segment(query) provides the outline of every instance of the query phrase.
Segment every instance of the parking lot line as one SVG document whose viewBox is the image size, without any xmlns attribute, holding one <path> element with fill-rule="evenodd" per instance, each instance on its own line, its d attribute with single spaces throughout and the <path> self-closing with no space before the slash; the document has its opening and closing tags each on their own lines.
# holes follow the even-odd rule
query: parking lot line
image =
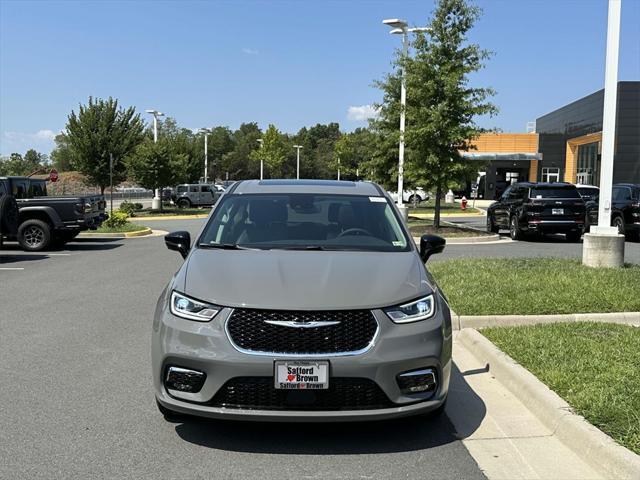
<svg viewBox="0 0 640 480">
<path fill-rule="evenodd" d="M 22 267 L 0 267 L 0 271 L 20 271 L 25 269 Z"/>
</svg>

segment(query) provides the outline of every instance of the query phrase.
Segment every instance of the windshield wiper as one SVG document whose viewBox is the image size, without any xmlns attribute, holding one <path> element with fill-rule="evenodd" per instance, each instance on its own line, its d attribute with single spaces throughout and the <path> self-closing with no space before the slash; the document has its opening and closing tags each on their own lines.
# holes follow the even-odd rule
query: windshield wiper
<svg viewBox="0 0 640 480">
<path fill-rule="evenodd" d="M 297 246 L 275 247 L 270 247 L 270 249 L 287 250 L 292 250 L 313 251 L 322 251 L 329 250 L 329 249 L 323 246 L 317 245 L 301 245 Z"/>
<path fill-rule="evenodd" d="M 241 246 L 237 244 L 226 243 L 222 244 L 215 244 L 201 243 L 197 245 L 199 248 L 214 249 L 240 250 L 253 250 L 250 248 Z"/>
</svg>

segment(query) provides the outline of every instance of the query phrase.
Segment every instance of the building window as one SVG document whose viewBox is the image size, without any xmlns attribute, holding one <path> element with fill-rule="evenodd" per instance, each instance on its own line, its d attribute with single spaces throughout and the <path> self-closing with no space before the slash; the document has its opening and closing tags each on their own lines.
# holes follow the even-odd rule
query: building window
<svg viewBox="0 0 640 480">
<path fill-rule="evenodd" d="M 598 142 L 594 142 L 592 143 L 578 146 L 578 159 L 577 166 L 576 183 L 590 185 L 598 185 L 599 167 Z"/>
<path fill-rule="evenodd" d="M 542 169 L 542 175 L 541 182 L 559 182 L 560 178 L 560 169 L 558 168 L 546 167 Z"/>
</svg>

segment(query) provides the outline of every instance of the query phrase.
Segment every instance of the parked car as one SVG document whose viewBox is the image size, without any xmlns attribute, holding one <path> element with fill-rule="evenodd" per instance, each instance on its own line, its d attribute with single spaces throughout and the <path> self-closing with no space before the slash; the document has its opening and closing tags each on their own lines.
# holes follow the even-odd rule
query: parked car
<svg viewBox="0 0 640 480">
<path fill-rule="evenodd" d="M 640 241 L 640 184 L 623 183 L 613 184 L 612 193 L 611 225 L 617 227 L 620 234 L 626 235 L 628 238 Z M 594 199 L 586 203 L 587 219 L 587 228 L 598 223 L 598 216 L 599 198 L 597 195 Z"/>
<path fill-rule="evenodd" d="M 17 202 L 8 187 L 4 182 L 0 181 L 0 247 L 1 249 L 5 237 L 14 237 L 17 233 L 19 222 L 19 212 Z"/>
<path fill-rule="evenodd" d="M 580 195 L 584 199 L 585 203 L 593 199 L 599 195 L 599 187 L 590 185 L 576 184 L 576 187 Z"/>
<path fill-rule="evenodd" d="M 8 237 L 18 241 L 23 249 L 31 251 L 38 251 L 46 249 L 54 242 L 62 243 L 72 240 L 82 231 L 90 229 L 96 230 L 108 216 L 105 211 L 106 203 L 103 195 L 94 195 L 77 197 L 55 196 L 47 196 L 46 180 L 23 177 L 0 177 L 0 183 L 4 191 L 9 192 L 15 197 L 19 210 L 18 227 L 17 232 Z"/>
<path fill-rule="evenodd" d="M 578 241 L 584 231 L 585 213 L 585 205 L 575 185 L 567 183 L 545 183 L 517 182 L 508 187 L 497 202 L 493 203 L 487 210 L 487 230 L 496 233 L 501 229 L 509 229 L 511 238 L 517 240 L 532 234 L 564 233 L 568 241 Z"/>
<path fill-rule="evenodd" d="M 205 184 L 181 184 L 176 187 L 173 202 L 180 208 L 185 208 L 203 206 L 211 206 L 215 204 L 222 193 L 215 185 Z"/>
<path fill-rule="evenodd" d="M 249 180 L 235 183 L 219 201 L 193 246 L 188 231 L 173 232 L 164 238 L 168 249 L 179 251 L 186 260 L 158 299 L 152 330 L 152 369 L 158 408 L 167 418 L 179 413 L 218 418 L 291 421 L 370 420 L 442 411 L 447 398 L 451 368 L 452 326 L 447 301 L 424 265 L 429 257 L 444 250 L 445 239 L 425 234 L 418 250 L 394 205 L 379 186 L 368 182 L 289 180 Z"/>
<path fill-rule="evenodd" d="M 424 191 L 423 187 L 418 187 L 413 190 L 403 190 L 403 203 L 420 203 L 424 201 L 428 201 L 430 197 L 428 193 Z M 392 199 L 396 202 L 398 197 L 397 191 L 390 191 L 388 192 Z"/>
</svg>

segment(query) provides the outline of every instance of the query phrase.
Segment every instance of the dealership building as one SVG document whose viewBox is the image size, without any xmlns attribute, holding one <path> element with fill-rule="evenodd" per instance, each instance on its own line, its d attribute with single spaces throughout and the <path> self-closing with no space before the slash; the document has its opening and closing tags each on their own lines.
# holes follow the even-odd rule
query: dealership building
<svg viewBox="0 0 640 480">
<path fill-rule="evenodd" d="M 498 198 L 507 186 L 517 181 L 539 181 L 543 182 L 562 181 L 593 185 L 599 185 L 604 101 L 604 90 L 600 90 L 540 117 L 536 121 L 535 133 L 492 133 L 482 134 L 472 142 L 472 149 L 462 153 L 464 157 L 484 162 L 485 167 L 480 174 L 479 197 L 490 199 Z M 640 183 L 640 81 L 623 81 L 618 83 L 613 183 L 623 182 Z"/>
</svg>

